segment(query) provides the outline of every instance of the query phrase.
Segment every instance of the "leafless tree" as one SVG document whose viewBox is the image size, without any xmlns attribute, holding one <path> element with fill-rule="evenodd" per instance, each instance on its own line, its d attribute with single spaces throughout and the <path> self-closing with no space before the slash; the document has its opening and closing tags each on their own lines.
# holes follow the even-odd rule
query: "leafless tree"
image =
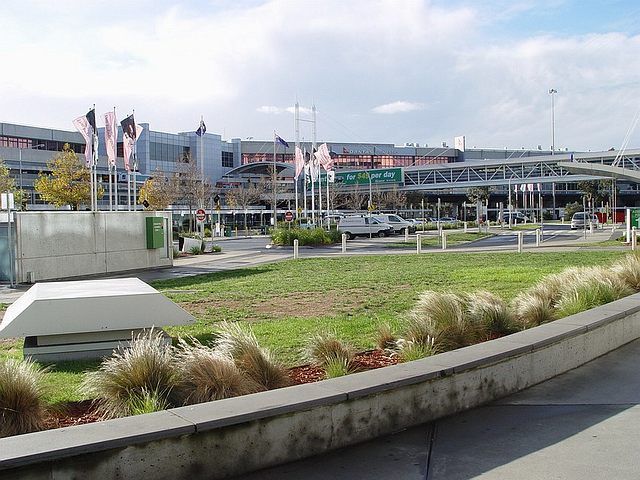
<svg viewBox="0 0 640 480">
<path fill-rule="evenodd" d="M 360 187 L 359 185 L 355 185 L 352 189 L 345 193 L 344 198 L 344 203 L 347 208 L 354 210 L 359 210 L 364 202 L 368 195 L 368 192 L 365 193 Z"/>
<path fill-rule="evenodd" d="M 260 201 L 266 190 L 266 185 L 264 181 L 252 182 L 250 178 L 246 183 L 242 183 L 233 188 L 226 191 L 226 201 L 230 206 L 244 210 L 244 227 L 247 228 L 247 207 Z"/>
<path fill-rule="evenodd" d="M 181 203 L 189 207 L 190 230 L 193 230 L 193 209 L 202 206 L 208 205 L 213 191 L 213 186 L 209 180 L 203 177 L 200 167 L 190 156 L 185 156 L 184 161 L 178 163 L 177 174 L 177 200 Z"/>
</svg>

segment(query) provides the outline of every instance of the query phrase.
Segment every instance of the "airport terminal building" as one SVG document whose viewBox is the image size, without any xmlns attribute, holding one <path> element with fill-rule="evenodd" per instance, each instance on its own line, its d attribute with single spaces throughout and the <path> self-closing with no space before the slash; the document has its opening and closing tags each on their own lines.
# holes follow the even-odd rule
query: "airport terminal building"
<svg viewBox="0 0 640 480">
<path fill-rule="evenodd" d="M 540 185 L 540 191 L 549 196 L 553 193 L 553 208 L 559 195 L 558 205 L 567 200 L 575 200 L 579 195 L 576 181 L 563 181 L 561 176 L 555 181 L 551 176 L 559 171 L 552 166 L 555 159 L 572 158 L 582 152 L 553 152 L 536 149 L 521 149 L 451 148 L 444 144 L 437 147 L 414 144 L 397 145 L 382 143 L 366 143 L 327 142 L 337 172 L 379 169 L 402 169 L 403 175 L 397 186 L 408 193 L 417 192 L 427 197 L 442 197 L 443 201 L 462 202 L 467 188 L 473 185 L 493 185 L 501 201 L 505 201 L 509 191 L 507 176 L 511 172 L 516 174 L 520 180 L 515 183 L 529 182 Z M 292 140 L 287 148 L 270 140 L 265 141 L 233 139 L 225 141 L 219 134 L 205 133 L 201 140 L 193 131 L 174 133 L 153 130 L 151 123 L 140 123 L 145 128 L 137 143 L 137 177 L 138 187 L 158 170 L 168 173 L 177 171 L 181 162 L 198 162 L 203 156 L 205 177 L 224 194 L 224 190 L 267 174 L 275 163 L 278 174 L 278 190 L 282 192 L 277 202 L 287 202 L 282 208 L 289 208 L 293 186 L 294 145 Z M 0 157 L 9 168 L 18 185 L 28 193 L 28 209 L 52 208 L 44 203 L 32 187 L 39 172 L 47 172 L 47 163 L 67 142 L 82 160 L 84 153 L 84 139 L 79 132 L 5 123 L 0 123 Z M 126 188 L 127 179 L 122 160 L 122 131 L 118 130 L 118 158 L 119 205 L 127 205 Z M 99 148 L 98 181 L 104 185 L 108 184 L 106 153 L 102 132 L 99 128 Z M 637 185 L 621 186 L 621 192 L 637 194 Z M 301 148 L 310 155 L 312 144 L 303 141 Z M 108 206 L 103 198 L 101 208 Z"/>
</svg>

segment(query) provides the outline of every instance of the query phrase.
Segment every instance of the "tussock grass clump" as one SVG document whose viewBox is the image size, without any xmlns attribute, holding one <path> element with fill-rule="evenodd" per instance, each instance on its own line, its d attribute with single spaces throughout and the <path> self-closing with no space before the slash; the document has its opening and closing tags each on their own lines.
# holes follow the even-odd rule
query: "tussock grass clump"
<svg viewBox="0 0 640 480">
<path fill-rule="evenodd" d="M 190 345 L 181 339 L 176 357 L 179 365 L 180 381 L 178 390 L 183 404 L 193 404 L 206 402 L 253 393 L 263 389 L 240 371 L 231 358 L 220 354 L 196 341 Z"/>
<path fill-rule="evenodd" d="M 527 291 L 521 293 L 514 298 L 512 302 L 512 308 L 515 318 L 514 320 L 521 330 L 533 327 L 555 320 L 557 315 L 551 299 L 549 295 L 540 294 L 535 291 Z"/>
<path fill-rule="evenodd" d="M 159 410 L 173 405 L 172 398 L 178 378 L 172 347 L 166 344 L 163 337 L 156 331 L 151 330 L 134 338 L 129 348 L 122 348 L 115 352 L 112 357 L 105 359 L 97 371 L 86 373 L 82 388 L 84 392 L 96 399 L 96 407 L 105 419 L 132 415 L 139 411 L 142 405 L 145 412 L 154 404 Z"/>
<path fill-rule="evenodd" d="M 378 348 L 382 350 L 391 349 L 395 348 L 396 343 L 398 339 L 391 329 L 390 325 L 385 323 L 386 324 L 379 325 L 376 334 L 376 344 Z"/>
<path fill-rule="evenodd" d="M 613 271 L 600 267 L 594 267 L 590 269 L 585 269 L 584 276 L 580 278 L 576 278 L 573 282 L 565 286 L 561 297 L 556 306 L 559 317 L 564 317 L 606 304 L 632 294 L 633 292 L 632 288 L 627 285 L 618 274 Z"/>
<path fill-rule="evenodd" d="M 30 360 L 20 361 L 13 359 L 1 359 L 0 364 L 0 437 L 5 437 L 37 431 L 42 428 L 46 411 L 43 399 L 45 370 Z"/>
<path fill-rule="evenodd" d="M 314 335 L 309 339 L 304 355 L 308 361 L 324 369 L 328 378 L 346 375 L 355 372 L 355 367 L 353 361 L 355 354 L 354 348 L 350 345 L 340 340 L 335 332 L 322 332 Z"/>
<path fill-rule="evenodd" d="M 482 338 L 485 331 L 482 325 L 473 322 L 465 317 L 466 303 L 464 297 L 451 293 L 446 293 L 430 291 L 422 293 L 415 307 L 409 314 L 409 320 L 406 333 L 409 341 L 425 345 L 434 337 L 437 347 L 444 351 L 450 350 L 478 343 Z"/>
<path fill-rule="evenodd" d="M 640 257 L 636 254 L 630 254 L 612 264 L 611 271 L 615 273 L 625 284 L 636 292 L 640 291 Z"/>
<path fill-rule="evenodd" d="M 276 360 L 274 355 L 270 350 L 260 347 L 256 338 L 249 328 L 236 323 L 223 323 L 220 328 L 216 346 L 220 353 L 231 357 L 238 368 L 264 390 L 268 390 L 288 386 L 291 382 L 283 366 Z"/>
<path fill-rule="evenodd" d="M 430 337 L 430 340 L 424 343 L 420 343 L 413 341 L 399 340 L 397 343 L 397 353 L 399 358 L 402 363 L 424 358 L 438 353 L 435 343 L 435 339 Z"/>
<path fill-rule="evenodd" d="M 513 321 L 512 314 L 506 302 L 492 293 L 487 291 L 477 291 L 466 295 L 466 314 L 470 322 L 477 325 L 480 330 L 484 330 L 489 334 L 496 334 L 503 335 L 513 333 L 516 329 Z"/>
</svg>

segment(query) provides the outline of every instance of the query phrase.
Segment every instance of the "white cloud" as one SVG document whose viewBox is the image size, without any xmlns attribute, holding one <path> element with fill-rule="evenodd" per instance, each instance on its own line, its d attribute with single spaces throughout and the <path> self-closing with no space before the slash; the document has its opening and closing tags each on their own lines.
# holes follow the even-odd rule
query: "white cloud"
<svg viewBox="0 0 640 480">
<path fill-rule="evenodd" d="M 640 99 L 640 70 L 634 67 L 640 54 L 640 37 L 617 33 L 576 36 L 502 31 L 507 23 L 491 14 L 501 9 L 509 19 L 545 8 L 553 9 L 558 0 L 545 0 L 541 7 L 532 0 L 505 1 L 466 2 L 470 7 L 422 0 L 275 0 L 174 2 L 170 0 L 112 0 L 47 2 L 43 0 L 5 0 L 0 18 L 0 62 L 10 74 L 0 76 L 0 120 L 69 129 L 71 120 L 95 102 L 100 113 L 116 106 L 120 116 L 136 108 L 136 117 L 151 124 L 152 129 L 172 132 L 189 130 L 204 115 L 210 132 L 229 132 L 228 136 L 268 138 L 273 130 L 293 133 L 292 104 L 299 98 L 304 119 L 311 115 L 309 104 L 318 105 L 318 139 L 366 142 L 412 142 L 440 144 L 462 131 L 470 144 L 481 146 L 548 146 L 551 140 L 549 87 L 556 88 L 556 144 L 578 149 L 618 146 Z M 389 115 L 425 110 L 418 123 L 415 115 Z M 310 137 L 310 124 L 303 123 L 300 136 Z M 640 145 L 640 135 L 634 136 L 630 145 Z"/>
<path fill-rule="evenodd" d="M 377 106 L 372 109 L 372 113 L 385 114 L 389 114 L 402 113 L 425 109 L 422 103 L 402 101 L 393 102 Z"/>
</svg>

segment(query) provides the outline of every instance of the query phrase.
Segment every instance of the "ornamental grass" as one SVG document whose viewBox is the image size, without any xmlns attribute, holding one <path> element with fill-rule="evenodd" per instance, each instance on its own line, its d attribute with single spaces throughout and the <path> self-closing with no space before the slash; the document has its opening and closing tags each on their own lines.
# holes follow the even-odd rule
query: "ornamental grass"
<svg viewBox="0 0 640 480">
<path fill-rule="evenodd" d="M 222 354 L 199 343 L 194 338 L 190 344 L 181 339 L 178 347 L 176 357 L 179 368 L 180 381 L 178 387 L 178 393 L 182 404 L 186 405 L 206 402 L 239 396 L 260 391 L 261 387 L 243 373 L 236 365 L 231 357 Z"/>
<path fill-rule="evenodd" d="M 249 328 L 238 323 L 223 323 L 220 327 L 216 345 L 216 349 L 223 355 L 229 356 L 240 370 L 251 379 L 263 390 L 269 390 L 288 386 L 291 382 L 283 366 L 277 361 L 273 352 L 268 349 L 260 347 L 254 334 Z"/>
<path fill-rule="evenodd" d="M 44 378 L 45 370 L 30 360 L 1 359 L 0 364 L 0 437 L 5 437 L 37 431 L 42 429 L 46 412 L 45 404 L 43 399 L 44 389 Z"/>
<path fill-rule="evenodd" d="M 152 329 L 135 337 L 128 348 L 120 348 L 110 357 L 103 361 L 98 370 L 86 374 L 82 388 L 85 393 L 95 398 L 96 409 L 105 419 L 132 415 L 138 413 L 142 404 L 145 412 L 155 405 L 154 411 L 161 410 L 174 405 L 174 390 L 178 382 L 178 371 L 173 354 L 173 349 L 158 332 Z"/>
</svg>

